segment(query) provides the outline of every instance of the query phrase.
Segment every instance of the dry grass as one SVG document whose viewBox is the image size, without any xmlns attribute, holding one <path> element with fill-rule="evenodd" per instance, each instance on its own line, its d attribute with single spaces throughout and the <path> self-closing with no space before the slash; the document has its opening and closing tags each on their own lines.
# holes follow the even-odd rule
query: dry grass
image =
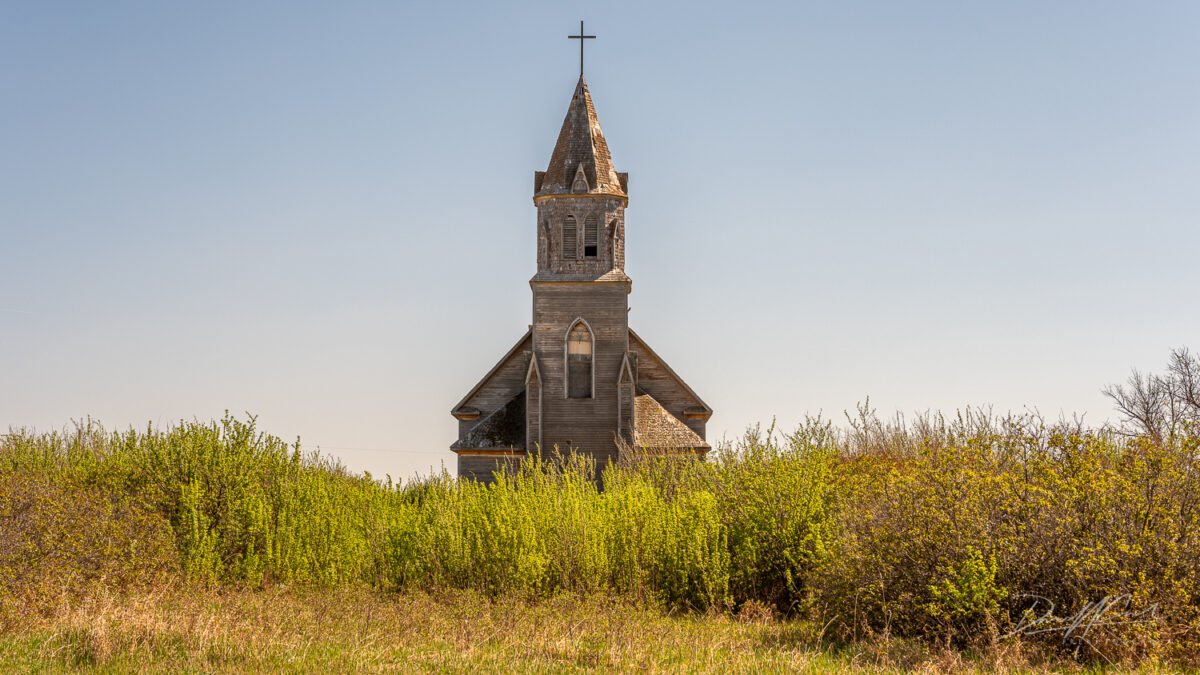
<svg viewBox="0 0 1200 675">
<path fill-rule="evenodd" d="M 205 672 L 744 672 L 999 672 L 1094 671 L 1043 655 L 1020 644 L 1001 644 L 988 653 L 971 655 L 930 648 L 922 643 L 872 638 L 848 648 L 822 643 L 818 626 L 775 619 L 769 611 L 753 610 L 740 615 L 673 615 L 606 599 L 562 596 L 533 603 L 514 598 L 491 600 L 471 593 L 391 595 L 360 587 L 329 590 L 279 588 L 266 591 L 211 591 L 176 589 L 125 596 L 101 596 L 27 609 L 0 639 L 0 671 Z M 1172 672 L 1144 665 L 1137 672 Z"/>
</svg>

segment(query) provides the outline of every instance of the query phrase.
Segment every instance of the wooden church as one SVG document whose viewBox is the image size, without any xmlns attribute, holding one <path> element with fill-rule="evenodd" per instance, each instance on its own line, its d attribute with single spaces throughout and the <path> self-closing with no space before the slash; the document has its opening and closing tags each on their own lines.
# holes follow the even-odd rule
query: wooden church
<svg viewBox="0 0 1200 675">
<path fill-rule="evenodd" d="M 536 207 L 537 272 L 530 281 L 533 297 L 532 326 L 451 411 L 459 423 L 459 439 L 452 444 L 459 475 L 489 482 L 497 465 L 543 451 L 578 452 L 594 457 L 598 468 L 618 457 L 621 447 L 643 448 L 651 452 L 680 452 L 704 455 L 711 447 L 705 440 L 705 425 L 713 411 L 628 324 L 630 279 L 625 273 L 625 211 L 628 201 L 628 174 L 616 172 L 582 71 L 546 171 L 535 171 L 533 200 Z"/>
</svg>

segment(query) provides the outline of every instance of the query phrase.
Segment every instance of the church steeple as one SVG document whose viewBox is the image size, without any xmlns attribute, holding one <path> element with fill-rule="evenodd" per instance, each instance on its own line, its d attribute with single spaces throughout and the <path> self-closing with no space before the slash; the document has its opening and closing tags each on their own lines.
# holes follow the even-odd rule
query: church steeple
<svg viewBox="0 0 1200 675">
<path fill-rule="evenodd" d="M 580 76 L 546 171 L 535 173 L 535 198 L 557 194 L 602 194 L 626 198 L 627 174 L 615 172 L 609 149 L 599 124 L 593 102 L 584 77 Z M 577 180 L 581 172 L 584 181 Z"/>
<path fill-rule="evenodd" d="M 536 208 L 537 273 L 529 280 L 534 302 L 530 330 L 451 412 L 459 421 L 459 439 L 451 447 L 458 455 L 458 475 L 488 481 L 499 464 L 511 466 L 538 452 L 579 452 L 596 462 L 597 475 L 629 445 L 648 448 L 652 454 L 704 455 L 710 447 L 704 440 L 706 422 L 712 411 L 628 326 L 631 281 L 625 273 L 625 212 L 628 202 L 628 176 L 615 170 L 582 70 L 582 44 L 595 36 L 586 35 L 581 21 L 579 35 L 568 36 L 581 42 L 581 73 L 546 170 L 535 172 L 533 201 Z"/>
<path fill-rule="evenodd" d="M 615 171 L 607 143 L 601 130 L 586 81 L 581 74 L 546 170 L 535 172 L 534 201 L 538 210 L 538 273 L 535 279 L 629 281 L 624 274 L 624 211 L 627 204 L 628 174 Z"/>
</svg>

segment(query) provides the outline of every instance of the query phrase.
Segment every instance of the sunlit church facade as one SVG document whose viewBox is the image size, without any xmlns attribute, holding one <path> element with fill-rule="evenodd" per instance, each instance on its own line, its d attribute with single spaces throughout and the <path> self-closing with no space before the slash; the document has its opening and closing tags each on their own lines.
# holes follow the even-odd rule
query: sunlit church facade
<svg viewBox="0 0 1200 675">
<path fill-rule="evenodd" d="M 705 425 L 713 411 L 628 324 L 630 279 L 625 273 L 625 210 L 628 203 L 628 175 L 615 170 L 586 82 L 581 74 L 546 170 L 534 172 L 534 191 L 537 270 L 530 281 L 533 297 L 532 325 L 451 411 L 459 424 L 458 438 L 451 446 L 460 476 L 488 481 L 499 464 L 511 464 L 540 451 L 577 452 L 593 458 L 599 467 L 618 458 L 622 449 L 703 455 L 711 448 L 705 440 Z"/>
</svg>

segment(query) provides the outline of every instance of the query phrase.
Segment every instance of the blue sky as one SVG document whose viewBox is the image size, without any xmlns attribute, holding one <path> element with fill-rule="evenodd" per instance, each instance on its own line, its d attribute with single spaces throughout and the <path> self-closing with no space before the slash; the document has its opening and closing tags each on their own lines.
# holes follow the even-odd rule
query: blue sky
<svg viewBox="0 0 1200 675">
<path fill-rule="evenodd" d="M 532 172 L 545 167 L 577 75 L 578 46 L 566 36 L 588 21 L 587 77 L 617 168 L 631 174 L 627 231 L 632 325 L 714 407 L 710 440 L 776 417 L 784 428 L 819 410 L 836 419 L 866 397 L 887 415 L 982 405 L 1104 420 L 1113 414 L 1098 389 L 1137 368 L 1159 369 L 1173 346 L 1200 346 L 1200 4 L 1179 2 L 429 3 L 115 3 L 6 3 L 0 7 L 0 425 L 52 429 L 89 415 L 114 428 L 250 411 L 265 430 L 339 456 L 352 468 L 403 477 L 447 462 L 456 426 L 447 411 L 526 329 L 535 259 Z"/>
</svg>

